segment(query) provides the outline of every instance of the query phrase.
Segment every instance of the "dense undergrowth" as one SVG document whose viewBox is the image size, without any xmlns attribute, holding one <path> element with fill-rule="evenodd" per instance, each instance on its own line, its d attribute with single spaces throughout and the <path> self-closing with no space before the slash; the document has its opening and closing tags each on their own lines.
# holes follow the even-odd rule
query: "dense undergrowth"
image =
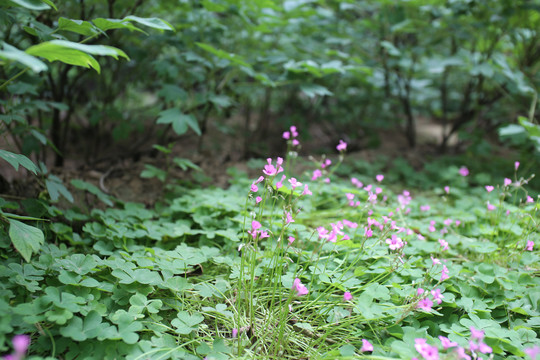
<svg viewBox="0 0 540 360">
<path fill-rule="evenodd" d="M 3 218 L 9 215 L 10 229 L 0 236 L 0 312 L 0 349 L 4 355 L 13 351 L 15 358 L 48 359 L 226 359 L 230 358 L 317 359 L 359 358 L 376 359 L 509 359 L 534 358 L 538 355 L 540 321 L 538 203 L 535 193 L 528 193 L 526 164 L 506 164 L 492 174 L 435 161 L 419 174 L 404 162 L 382 174 L 381 165 L 345 159 L 346 143 L 338 144 L 339 158 L 308 161 L 296 156 L 295 128 L 287 134 L 289 149 L 286 159 L 250 162 L 263 170 L 255 180 L 232 168 L 230 188 L 192 188 L 171 184 L 165 197 L 151 209 L 136 203 L 123 203 L 84 185 L 108 205 L 100 209 L 62 209 L 37 199 L 17 203 L 2 201 Z M 14 215 L 18 210 L 45 221 L 33 221 Z M 28 231 L 28 223 L 39 227 L 45 238 Z M 299 166 L 312 169 L 302 174 L 294 173 Z"/>
</svg>

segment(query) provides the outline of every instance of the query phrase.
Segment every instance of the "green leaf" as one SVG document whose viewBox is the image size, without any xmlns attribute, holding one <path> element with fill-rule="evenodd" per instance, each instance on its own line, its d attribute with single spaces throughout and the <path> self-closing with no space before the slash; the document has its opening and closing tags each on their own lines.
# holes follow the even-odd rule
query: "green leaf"
<svg viewBox="0 0 540 360">
<path fill-rule="evenodd" d="M 28 54 L 42 57 L 51 62 L 56 61 L 60 61 L 72 65 L 84 67 L 88 68 L 92 67 L 100 74 L 100 65 L 91 55 L 111 56 L 117 60 L 119 56 L 130 59 L 122 50 L 109 46 L 101 45 L 88 45 L 62 40 L 52 40 L 31 47 L 26 50 Z"/>
<path fill-rule="evenodd" d="M 118 334 L 125 343 L 130 344 L 135 344 L 139 340 L 139 336 L 136 332 L 144 329 L 142 323 L 137 321 L 135 316 L 123 310 L 119 310 L 110 318 L 114 323 L 118 325 Z"/>
<path fill-rule="evenodd" d="M 75 179 L 70 181 L 71 185 L 80 190 L 88 191 L 89 192 L 94 195 L 101 201 L 107 205 L 109 206 L 113 206 L 114 205 L 112 201 L 110 196 L 106 194 L 97 187 L 94 185 L 85 181 L 79 179 Z"/>
<path fill-rule="evenodd" d="M 155 17 L 151 18 L 143 18 L 131 15 L 126 17 L 122 20 L 127 21 L 132 21 L 142 25 L 161 30 L 167 30 L 174 31 L 175 29 L 172 25 L 164 20 Z"/>
<path fill-rule="evenodd" d="M 301 85 L 300 88 L 304 94 L 310 98 L 314 98 L 316 96 L 331 96 L 334 94 L 326 88 L 326 87 L 314 84 L 304 84 L 306 85 Z"/>
<path fill-rule="evenodd" d="M 10 226 L 9 231 L 10 238 L 14 246 L 26 261 L 30 262 L 31 255 L 38 252 L 44 242 L 44 234 L 40 229 L 23 223 L 13 219 L 9 219 Z"/>
<path fill-rule="evenodd" d="M 200 136 L 202 134 L 197 121 L 193 115 L 189 114 L 188 115 L 184 114 L 178 108 L 173 108 L 160 112 L 160 116 L 157 121 L 158 124 L 172 124 L 173 129 L 178 135 L 182 135 L 188 130 L 188 126 L 196 133 Z"/>
<path fill-rule="evenodd" d="M 226 10 L 226 8 L 224 5 L 215 3 L 211 1 L 207 0 L 203 0 L 202 3 L 202 4 L 206 10 L 214 12 L 222 12 Z"/>
<path fill-rule="evenodd" d="M 11 2 L 16 4 L 21 7 L 23 7 L 30 10 L 35 10 L 39 11 L 44 10 L 48 10 L 52 7 L 56 9 L 57 10 L 56 6 L 49 0 L 10 0 Z"/>
<path fill-rule="evenodd" d="M 533 136 L 540 137 L 540 125 L 532 123 L 533 122 L 528 121 L 528 119 L 520 116 L 518 120 L 521 126 L 523 126 L 530 136 Z"/>
<path fill-rule="evenodd" d="M 177 333 L 185 335 L 189 334 L 193 331 L 197 330 L 199 324 L 204 321 L 204 316 L 199 313 L 195 313 L 192 315 L 185 311 L 179 311 L 176 318 L 171 321 L 171 325 L 175 327 Z"/>
<path fill-rule="evenodd" d="M 238 65 L 244 66 L 248 68 L 252 68 L 241 56 L 218 49 L 217 49 L 210 45 L 205 43 L 196 42 L 196 45 L 206 51 L 211 53 L 219 58 L 228 60 L 232 63 Z"/>
<path fill-rule="evenodd" d="M 25 156 L 21 154 L 17 154 L 4 150 L 0 150 L 0 158 L 4 159 L 14 167 L 17 172 L 20 165 L 37 175 L 37 167 L 30 159 Z"/>
<path fill-rule="evenodd" d="M 45 42 L 31 47 L 25 51 L 29 54 L 42 57 L 51 62 L 56 61 L 60 61 L 67 64 L 89 68 L 94 68 L 99 74 L 101 69 L 99 63 L 92 56 L 81 51 L 68 48 L 52 44 L 49 42 Z"/>
<path fill-rule="evenodd" d="M 58 21 L 58 29 L 61 30 L 74 32 L 86 36 L 92 36 L 100 31 L 91 23 L 87 21 L 80 20 L 68 19 L 61 16 Z"/>
<path fill-rule="evenodd" d="M 514 124 L 512 124 L 499 128 L 498 133 L 499 131 L 499 136 L 504 137 L 511 137 L 516 136 L 523 135 L 527 132 L 526 131 L 522 126 Z"/>
<path fill-rule="evenodd" d="M 48 191 L 52 201 L 55 202 L 59 200 L 60 194 L 70 202 L 73 203 L 74 199 L 72 195 L 68 190 L 63 184 L 60 178 L 54 175 L 49 175 L 45 182 Z"/>
<path fill-rule="evenodd" d="M 48 68 L 46 64 L 37 58 L 26 53 L 6 43 L 2 42 L 2 50 L 0 50 L 0 58 L 2 58 L 18 62 L 30 68 L 34 72 L 39 73 L 39 72 L 47 70 Z"/>
<path fill-rule="evenodd" d="M 113 19 L 97 18 L 92 20 L 92 22 L 96 27 L 105 32 L 105 31 L 113 29 L 127 29 L 131 31 L 137 31 L 142 32 L 146 34 L 147 33 L 131 24 L 129 21 L 118 19 Z"/>
<path fill-rule="evenodd" d="M 168 279 L 164 282 L 163 286 L 173 291 L 178 292 L 185 290 L 191 289 L 192 287 L 190 283 L 184 278 L 179 276 L 175 276 Z"/>
<path fill-rule="evenodd" d="M 348 357 L 353 357 L 355 354 L 356 348 L 353 346 L 349 344 L 348 344 L 340 347 L 339 349 L 341 356 Z"/>
<path fill-rule="evenodd" d="M 63 325 L 67 323 L 67 321 L 73 317 L 73 313 L 68 310 L 64 309 L 55 308 L 46 312 L 45 315 L 48 321 L 53 322 L 59 325 Z"/>
<path fill-rule="evenodd" d="M 156 177 L 159 180 L 163 182 L 166 180 L 167 176 L 167 172 L 152 165 L 146 164 L 145 165 L 145 169 L 141 172 L 140 176 L 143 178 L 152 178 Z"/>
<path fill-rule="evenodd" d="M 70 320 L 67 326 L 60 328 L 60 334 L 76 341 L 82 341 L 100 336 L 101 337 L 107 334 L 111 334 L 111 329 L 114 333 L 115 331 L 114 327 L 102 322 L 102 316 L 96 311 L 92 309 L 84 318 L 84 320 L 79 317 L 75 317 Z"/>
</svg>

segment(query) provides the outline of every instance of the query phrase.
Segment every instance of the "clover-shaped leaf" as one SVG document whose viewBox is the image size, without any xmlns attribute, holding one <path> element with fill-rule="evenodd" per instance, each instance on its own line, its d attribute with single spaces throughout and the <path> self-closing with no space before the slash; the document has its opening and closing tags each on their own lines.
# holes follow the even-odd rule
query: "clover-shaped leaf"
<svg viewBox="0 0 540 360">
<path fill-rule="evenodd" d="M 180 276 L 175 276 L 170 278 L 169 278 L 165 281 L 163 285 L 167 288 L 174 291 L 178 292 L 189 289 L 192 287 L 188 280 Z"/>
<path fill-rule="evenodd" d="M 65 309 L 71 312 L 77 312 L 81 310 L 79 304 L 85 304 L 85 299 L 66 292 L 62 292 L 56 287 L 49 286 L 45 290 L 45 294 L 44 299 L 49 301 L 53 303 L 57 307 L 61 309 Z"/>
<path fill-rule="evenodd" d="M 142 330 L 143 326 L 141 322 L 136 321 L 136 316 L 133 315 L 123 310 L 118 310 L 112 317 L 113 322 L 118 325 L 118 335 L 125 343 L 130 344 L 135 344 L 139 339 L 138 331 Z"/>
<path fill-rule="evenodd" d="M 56 324 L 62 325 L 66 324 L 67 321 L 73 317 L 73 313 L 70 311 L 65 309 L 61 309 L 55 308 L 57 309 L 50 310 L 45 313 L 45 315 L 48 321 L 58 323 Z"/>
<path fill-rule="evenodd" d="M 129 301 L 132 306 L 129 308 L 129 312 L 135 314 L 141 314 L 145 310 L 150 313 L 154 314 L 158 313 L 161 308 L 163 304 L 161 300 L 148 300 L 143 294 L 137 293 L 131 297 Z"/>
<path fill-rule="evenodd" d="M 176 332 L 180 334 L 187 335 L 193 331 L 197 330 L 199 324 L 204 321 L 204 316 L 199 313 L 195 313 L 192 315 L 185 311 L 180 311 L 175 319 L 172 320 L 171 324 L 176 328 Z"/>
<path fill-rule="evenodd" d="M 95 259 L 90 255 L 78 254 L 74 254 L 64 259 L 58 260 L 58 264 L 62 266 L 64 269 L 75 272 L 75 273 L 80 275 L 84 275 L 92 271 L 96 267 L 97 263 Z"/>
<path fill-rule="evenodd" d="M 106 334 L 110 334 L 114 331 L 109 324 L 102 322 L 102 316 L 95 311 L 90 311 L 87 316 L 83 319 L 77 316 L 72 318 L 69 322 L 67 326 L 61 328 L 60 332 L 63 336 L 71 338 L 76 341 L 82 341 L 98 337 L 102 338 Z"/>
</svg>

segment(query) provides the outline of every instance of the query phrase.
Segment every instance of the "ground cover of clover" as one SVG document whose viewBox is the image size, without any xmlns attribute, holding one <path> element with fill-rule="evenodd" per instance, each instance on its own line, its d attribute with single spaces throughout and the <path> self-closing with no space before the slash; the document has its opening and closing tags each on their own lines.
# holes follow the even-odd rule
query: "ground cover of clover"
<svg viewBox="0 0 540 360">
<path fill-rule="evenodd" d="M 336 144 L 339 156 L 308 161 L 296 156 L 298 132 L 294 126 L 283 135 L 289 145 L 286 157 L 249 162 L 260 171 L 255 179 L 233 169 L 228 189 L 171 186 L 161 202 L 152 208 L 111 198 L 88 185 L 84 185 L 108 205 L 100 209 L 62 209 L 36 201 L 23 204 L 25 211 L 49 222 L 34 222 L 44 233 L 44 243 L 36 249 L 16 250 L 5 233 L 1 236 L 0 291 L 0 351 L 17 359 L 238 359 L 517 359 L 538 357 L 540 321 L 539 201 L 527 186 L 532 173 L 525 163 L 505 163 L 491 173 L 434 160 L 419 174 L 403 161 L 382 172 L 383 163 L 347 162 L 347 143 Z M 2 209 L 17 209 L 17 203 L 3 202 Z M 25 223 L 14 229 L 23 234 Z M 297 168 L 310 169 L 298 174 Z"/>
</svg>

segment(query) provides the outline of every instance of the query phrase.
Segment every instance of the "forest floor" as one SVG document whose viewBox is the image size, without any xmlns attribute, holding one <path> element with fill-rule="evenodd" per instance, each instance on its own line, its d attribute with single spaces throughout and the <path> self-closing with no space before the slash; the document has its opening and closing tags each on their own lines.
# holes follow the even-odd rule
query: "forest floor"
<svg viewBox="0 0 540 360">
<path fill-rule="evenodd" d="M 167 157 L 151 147 L 158 141 L 152 138 L 130 139 L 127 144 L 139 143 L 137 149 L 113 142 L 102 145 L 90 161 L 84 156 L 76 155 L 86 152 L 94 146 L 92 137 L 79 135 L 77 141 L 72 142 L 62 169 L 54 168 L 50 171 L 60 177 L 67 186 L 72 179 L 85 180 L 97 186 L 104 192 L 121 200 L 131 202 L 140 202 L 150 206 L 159 198 L 163 191 L 162 183 L 155 178 L 142 178 L 140 175 L 148 164 L 162 170 L 167 167 Z M 170 167 L 171 179 L 197 183 L 206 186 L 211 185 L 226 188 L 229 183 L 228 169 L 233 167 L 254 177 L 257 170 L 250 169 L 246 164 L 253 155 L 246 155 L 244 140 L 239 142 L 237 136 L 225 134 L 215 126 L 210 125 L 207 132 L 202 139 L 191 134 L 175 138 L 169 160 L 175 157 L 187 159 L 200 167 L 202 171 L 183 170 L 175 166 Z M 380 158 L 391 160 L 401 157 L 417 170 L 421 169 L 426 161 L 440 155 L 436 145 L 440 140 L 443 128 L 438 124 L 425 119 L 420 119 L 417 124 L 417 137 L 418 145 L 414 148 L 409 147 L 403 132 L 399 128 L 378 130 L 375 136 L 380 142 L 378 147 L 373 148 L 366 146 L 367 138 L 351 139 L 347 155 L 350 158 L 373 162 Z M 7 180 L 0 189 L 0 196 L 36 197 L 43 188 L 37 179 L 27 175 L 24 169 L 18 173 L 6 163 L 0 169 L 0 176 Z M 329 136 L 323 127 L 316 125 L 309 129 L 309 135 L 303 137 L 300 156 L 328 150 L 326 155 L 331 159 L 337 159 L 335 134 Z M 286 143 L 281 137 L 282 129 L 278 129 L 276 124 L 261 141 L 261 147 L 255 156 L 260 158 L 284 156 Z M 457 140 L 454 136 L 450 142 L 454 152 L 459 151 Z M 503 155 L 508 150 L 498 149 L 499 155 Z"/>
</svg>

